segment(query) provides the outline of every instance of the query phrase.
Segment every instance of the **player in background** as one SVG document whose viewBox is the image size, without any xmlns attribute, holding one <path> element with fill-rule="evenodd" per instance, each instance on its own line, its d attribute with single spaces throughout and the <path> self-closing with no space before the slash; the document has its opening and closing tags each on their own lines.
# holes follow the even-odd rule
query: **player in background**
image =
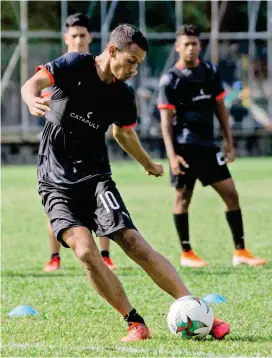
<svg viewBox="0 0 272 358">
<path fill-rule="evenodd" d="M 89 53 L 89 46 L 92 41 L 91 26 L 89 17 L 80 13 L 76 13 L 71 15 L 66 19 L 64 29 L 64 41 L 67 46 L 67 53 L 73 52 L 82 53 Z M 60 250 L 60 242 L 56 240 L 51 227 L 50 223 L 48 221 L 48 233 L 50 244 L 51 258 L 49 262 L 44 267 L 43 271 L 47 272 L 51 272 L 59 269 L 61 265 Z M 117 268 L 111 259 L 109 250 L 110 246 L 109 238 L 105 237 L 100 237 L 100 248 L 102 257 L 104 261 L 112 271 Z M 51 94 L 51 89 L 47 89 L 42 92 L 42 96 L 45 98 L 50 98 Z"/>
<path fill-rule="evenodd" d="M 245 248 L 243 223 L 238 194 L 226 163 L 232 163 L 235 158 L 235 151 L 233 146 L 231 130 L 229 124 L 229 115 L 224 103 L 225 92 L 223 88 L 217 66 L 205 61 L 200 61 L 199 56 L 201 48 L 199 38 L 200 32 L 198 28 L 191 24 L 185 24 L 177 31 L 175 46 L 180 58 L 176 65 L 161 77 L 159 88 L 158 107 L 160 111 L 162 133 L 171 169 L 171 182 L 175 189 L 175 198 L 173 212 L 175 226 L 179 237 L 182 249 L 180 261 L 182 266 L 197 267 L 205 267 L 208 263 L 202 259 L 191 249 L 189 231 L 189 206 L 191 201 L 196 180 L 200 180 L 203 186 L 211 185 L 223 200 L 226 206 L 225 213 L 228 224 L 232 233 L 235 249 L 233 260 L 233 265 L 244 264 L 254 266 L 266 264 L 265 260 L 256 257 Z M 214 114 L 218 118 L 225 141 L 224 155 L 215 143 L 213 133 L 213 124 Z"/>
<path fill-rule="evenodd" d="M 98 293 L 117 311 L 123 316 L 128 325 L 128 334 L 121 340 L 125 342 L 147 339 L 150 334 L 144 320 L 132 306 L 119 280 L 104 263 L 92 235 L 93 230 L 97 236 L 107 236 L 117 243 L 129 257 L 142 267 L 159 287 L 176 299 L 191 294 L 170 262 L 150 247 L 135 227 L 127 209 L 111 176 L 111 170 L 106 149 L 105 134 L 109 126 L 113 123 L 113 134 L 120 146 L 140 163 L 148 174 L 158 177 L 163 175 L 163 165 L 154 162 L 143 148 L 133 127 L 137 124 L 137 112 L 134 91 L 124 82 L 137 73 L 138 66 L 144 59 L 149 48 L 148 41 L 136 27 L 123 23 L 112 31 L 109 42 L 103 52 L 97 57 L 87 54 L 69 53 L 43 66 L 38 66 L 37 73 L 22 86 L 22 96 L 32 115 L 45 115 L 47 120 L 40 143 L 38 167 L 38 175 L 39 193 L 48 216 L 55 236 L 65 246 L 71 248 L 84 267 L 88 278 Z M 229 324 L 215 318 L 211 333 L 216 339 L 223 339 L 230 330 Z M 42 89 L 53 84 L 53 92 L 49 106 L 38 95 Z M 106 317 L 105 324 L 110 324 L 110 318 Z"/>
</svg>

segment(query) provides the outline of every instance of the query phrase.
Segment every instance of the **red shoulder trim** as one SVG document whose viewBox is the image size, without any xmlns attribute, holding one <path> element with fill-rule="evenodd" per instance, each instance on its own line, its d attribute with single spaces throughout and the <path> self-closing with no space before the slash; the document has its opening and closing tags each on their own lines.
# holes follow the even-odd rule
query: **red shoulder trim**
<svg viewBox="0 0 272 358">
<path fill-rule="evenodd" d="M 44 65 L 40 65 L 35 68 L 35 73 L 36 73 L 41 70 L 45 71 L 48 75 L 50 79 L 51 83 L 51 85 L 53 85 L 55 81 L 54 82 L 54 78 L 53 76 L 47 69 Z"/>
<path fill-rule="evenodd" d="M 224 91 L 218 95 L 215 99 L 216 99 L 216 101 L 222 100 L 224 97 L 225 99 L 225 97 L 227 93 L 226 89 L 225 91 Z"/>
<path fill-rule="evenodd" d="M 170 104 L 160 104 L 156 107 L 158 107 L 158 109 L 162 109 L 175 110 L 175 106 Z"/>
<path fill-rule="evenodd" d="M 132 124 L 127 126 L 123 126 L 122 128 L 132 128 L 136 126 L 137 124 L 137 120 L 136 122 Z"/>
</svg>

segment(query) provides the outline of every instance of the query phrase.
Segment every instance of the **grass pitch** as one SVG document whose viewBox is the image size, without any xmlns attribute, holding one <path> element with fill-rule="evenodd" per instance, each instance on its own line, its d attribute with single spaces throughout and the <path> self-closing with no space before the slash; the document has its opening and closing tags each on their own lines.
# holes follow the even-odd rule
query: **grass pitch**
<svg viewBox="0 0 272 358">
<path fill-rule="evenodd" d="M 167 174 L 159 179 L 147 177 L 136 163 L 132 161 L 113 163 L 113 176 L 136 225 L 146 239 L 174 264 L 194 294 L 202 296 L 208 293 L 219 293 L 228 299 L 227 303 L 213 306 L 215 313 L 232 324 L 232 333 L 223 341 L 216 341 L 211 338 L 201 341 L 187 341 L 171 335 L 167 328 L 166 315 L 173 299 L 154 285 L 150 278 L 113 243 L 111 247 L 113 260 L 118 264 L 117 274 L 124 286 L 133 304 L 144 317 L 151 330 L 153 340 L 126 344 L 119 342 L 120 337 L 124 335 L 126 326 L 121 317 L 99 297 L 86 281 L 84 271 L 69 249 L 62 249 L 62 269 L 54 273 L 42 273 L 43 264 L 49 259 L 49 245 L 46 232 L 46 218 L 37 191 L 35 167 L 3 167 L 2 173 L 2 356 L 45 357 L 79 357 L 104 356 L 108 357 L 211 356 L 272 356 L 272 291 L 271 287 L 272 267 L 272 158 L 248 158 L 238 160 L 230 167 L 238 189 L 243 212 L 247 247 L 257 255 L 267 259 L 271 262 L 265 267 L 256 268 L 244 267 L 233 268 L 231 262 L 233 251 L 232 239 L 224 217 L 224 206 L 221 200 L 211 188 L 203 188 L 198 184 L 193 198 L 190 215 L 191 241 L 198 254 L 209 262 L 208 269 L 187 269 L 178 267 L 180 250 L 172 220 L 173 189 L 169 187 Z M 8 318 L 7 313 L 18 305 L 30 305 L 39 311 L 39 315 L 32 318 Z"/>
</svg>

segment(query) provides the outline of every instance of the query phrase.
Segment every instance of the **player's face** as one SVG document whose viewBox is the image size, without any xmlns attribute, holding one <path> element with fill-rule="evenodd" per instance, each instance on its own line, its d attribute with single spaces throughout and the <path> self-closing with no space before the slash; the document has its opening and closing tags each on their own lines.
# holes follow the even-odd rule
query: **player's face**
<svg viewBox="0 0 272 358">
<path fill-rule="evenodd" d="M 147 52 L 143 50 L 135 44 L 131 44 L 131 45 L 124 49 L 120 50 L 113 45 L 109 46 L 110 60 L 110 66 L 112 74 L 119 80 L 124 81 L 128 80 L 131 77 L 137 73 L 137 69 L 140 63 L 144 60 Z"/>
<path fill-rule="evenodd" d="M 67 52 L 89 53 L 89 44 L 90 44 L 92 40 L 92 36 L 85 27 L 79 26 L 73 26 L 68 28 L 67 32 L 65 32 L 64 37 L 65 44 L 67 45 Z"/>
<path fill-rule="evenodd" d="M 177 40 L 175 44 L 175 48 L 178 53 L 179 53 L 180 57 L 180 58 L 184 60 L 184 62 L 192 63 L 192 62 L 196 61 L 199 56 L 201 50 L 200 41 L 198 37 L 194 36 L 181 35 Z"/>
</svg>

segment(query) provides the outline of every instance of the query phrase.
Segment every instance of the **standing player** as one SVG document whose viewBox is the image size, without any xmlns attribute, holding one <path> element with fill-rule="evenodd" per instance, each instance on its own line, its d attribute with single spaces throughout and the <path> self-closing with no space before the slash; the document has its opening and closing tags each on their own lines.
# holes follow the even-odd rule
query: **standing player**
<svg viewBox="0 0 272 358">
<path fill-rule="evenodd" d="M 80 13 L 75 14 L 71 15 L 66 19 L 64 29 L 64 41 L 67 46 L 67 53 L 71 52 L 84 53 L 89 53 L 89 46 L 92 40 L 92 37 L 90 25 L 90 21 L 89 17 L 85 15 Z M 50 223 L 48 223 L 48 234 L 50 242 L 51 258 L 49 262 L 45 265 L 44 270 L 46 272 L 51 272 L 56 270 L 60 268 L 61 261 L 60 256 L 60 243 L 55 239 Z M 116 266 L 111 259 L 109 254 L 110 240 L 106 237 L 100 237 L 100 245 L 102 258 L 111 270 L 115 270 Z M 48 91 L 43 92 L 43 97 L 47 98 L 51 96 L 51 93 Z"/>
<path fill-rule="evenodd" d="M 188 210 L 191 200 L 196 180 L 199 179 L 204 186 L 211 185 L 224 201 L 226 206 L 226 218 L 232 233 L 235 246 L 235 252 L 233 258 L 233 265 L 245 264 L 253 266 L 262 265 L 267 261 L 255 257 L 245 248 L 242 216 L 237 192 L 225 161 L 232 162 L 235 158 L 231 132 L 228 120 L 228 113 L 223 100 L 225 94 L 217 67 L 210 63 L 200 61 L 198 57 L 200 52 L 199 30 L 193 25 L 182 25 L 176 36 L 176 50 L 180 57 L 176 65 L 172 68 L 161 78 L 159 93 L 158 106 L 160 110 L 162 133 L 166 148 L 171 170 L 171 182 L 176 191 L 173 214 L 175 224 L 182 248 L 181 261 L 181 266 L 203 267 L 208 264 L 194 253 L 190 246 L 189 235 Z M 224 156 L 215 144 L 213 134 L 213 123 L 214 113 L 218 117 L 225 140 L 225 151 Z"/>
<path fill-rule="evenodd" d="M 148 174 L 158 177 L 163 175 L 163 168 L 160 164 L 154 163 L 142 147 L 133 128 L 136 124 L 137 116 L 134 94 L 124 82 L 136 73 L 138 65 L 144 60 L 148 47 L 148 41 L 138 29 L 128 24 L 119 25 L 111 34 L 110 40 L 103 53 L 96 57 L 86 54 L 70 53 L 37 69 L 39 71 L 22 86 L 22 96 L 32 114 L 41 116 L 45 114 L 47 121 L 40 144 L 38 170 L 39 193 L 56 237 L 63 245 L 72 249 L 85 268 L 88 278 L 97 292 L 117 310 L 128 323 L 128 335 L 121 341 L 133 341 L 149 338 L 149 331 L 143 319 L 131 305 L 119 280 L 103 262 L 92 235 L 93 230 L 97 236 L 107 235 L 119 245 L 129 257 L 139 264 L 160 287 L 176 299 L 190 293 L 179 277 L 173 266 L 163 257 L 151 248 L 136 229 L 112 178 L 105 142 L 105 133 L 109 125 L 113 123 L 113 134 L 120 146 L 140 163 Z M 218 339 L 222 338 L 231 330 L 228 323 L 215 319 L 211 334 Z M 53 93 L 49 108 L 44 100 L 38 96 L 39 91 L 53 84 Z"/>
</svg>

